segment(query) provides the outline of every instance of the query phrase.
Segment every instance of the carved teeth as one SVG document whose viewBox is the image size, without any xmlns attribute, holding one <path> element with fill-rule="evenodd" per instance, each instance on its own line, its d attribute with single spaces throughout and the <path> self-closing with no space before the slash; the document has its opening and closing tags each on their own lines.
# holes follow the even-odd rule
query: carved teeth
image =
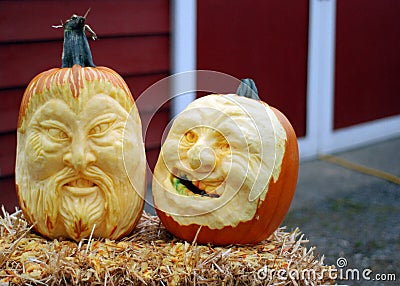
<svg viewBox="0 0 400 286">
<path fill-rule="evenodd" d="M 204 190 L 205 190 L 205 192 L 209 194 L 214 192 L 215 190 L 215 188 L 210 186 L 206 186 Z"/>
<path fill-rule="evenodd" d="M 207 186 L 201 181 L 192 181 L 192 184 L 197 187 L 197 188 L 201 190 L 205 190 L 206 191 Z"/>
<path fill-rule="evenodd" d="M 85 188 L 93 187 L 94 185 L 94 183 L 88 180 L 81 178 L 78 179 L 70 182 L 67 185 L 72 187 Z"/>
</svg>

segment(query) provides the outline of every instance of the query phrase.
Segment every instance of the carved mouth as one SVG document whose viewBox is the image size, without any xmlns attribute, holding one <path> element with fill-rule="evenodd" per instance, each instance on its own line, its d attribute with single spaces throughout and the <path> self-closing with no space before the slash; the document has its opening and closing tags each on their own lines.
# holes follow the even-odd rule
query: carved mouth
<svg viewBox="0 0 400 286">
<path fill-rule="evenodd" d="M 177 192 L 182 195 L 191 196 L 198 196 L 214 198 L 219 198 L 220 194 L 216 192 L 217 188 L 221 185 L 220 181 L 195 180 L 189 180 L 185 175 L 178 177 L 172 175 L 171 182 Z"/>
<path fill-rule="evenodd" d="M 93 182 L 89 180 L 83 178 L 79 178 L 72 181 L 68 182 L 63 186 L 65 190 L 69 191 L 71 193 L 76 196 L 85 196 L 93 193 L 98 191 L 99 187 Z"/>
</svg>

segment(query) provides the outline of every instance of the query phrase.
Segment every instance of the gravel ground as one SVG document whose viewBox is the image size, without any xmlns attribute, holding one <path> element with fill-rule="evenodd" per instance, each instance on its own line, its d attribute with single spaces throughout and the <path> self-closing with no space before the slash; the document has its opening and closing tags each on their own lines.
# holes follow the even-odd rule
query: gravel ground
<svg viewBox="0 0 400 286">
<path fill-rule="evenodd" d="M 372 185 L 368 188 L 333 199 L 323 201 L 312 208 L 304 208 L 289 213 L 284 224 L 291 228 L 300 227 L 301 231 L 309 238 L 310 244 L 315 245 L 320 253 L 325 255 L 327 264 L 336 264 L 336 260 L 342 257 L 347 260 L 347 267 L 342 269 L 357 269 L 361 271 L 365 269 L 371 269 L 371 282 L 360 278 L 360 281 L 345 281 L 350 285 L 399 285 L 400 273 L 400 186 L 389 183 L 383 182 L 377 185 Z M 383 274 L 394 273 L 398 282 L 392 281 L 372 281 L 376 273 Z"/>
<path fill-rule="evenodd" d="M 340 167 L 318 160 L 301 164 L 298 188 L 291 209 L 283 224 L 290 229 L 298 227 L 310 241 L 310 245 L 316 246 L 318 252 L 326 256 L 325 263 L 337 265 L 337 259 L 346 259 L 347 266 L 339 268 L 344 277 L 348 274 L 349 279 L 338 280 L 338 284 L 347 285 L 400 285 L 400 185 Z M 399 154 L 400 140 L 399 139 L 337 155 L 353 162 L 390 172 L 395 175 L 399 176 L 400 159 Z M 352 269 L 360 273 L 360 279 L 351 279 Z M 378 277 L 385 278 L 385 274 L 387 279 L 396 278 L 396 281 L 378 281 Z M 362 271 L 368 274 L 370 268 L 369 281 L 362 278 Z"/>
</svg>

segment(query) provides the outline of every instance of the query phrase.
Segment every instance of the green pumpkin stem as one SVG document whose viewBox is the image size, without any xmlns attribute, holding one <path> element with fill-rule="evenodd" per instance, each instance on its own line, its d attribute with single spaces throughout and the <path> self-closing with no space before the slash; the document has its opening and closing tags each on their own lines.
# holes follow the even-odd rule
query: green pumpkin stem
<svg viewBox="0 0 400 286">
<path fill-rule="evenodd" d="M 92 35 L 92 39 L 97 39 L 96 35 L 92 29 L 87 25 L 85 23 L 87 12 L 86 15 L 82 16 L 73 15 L 70 19 L 60 26 L 52 26 L 55 28 L 64 28 L 64 41 L 62 57 L 62 68 L 70 68 L 74 65 L 77 64 L 83 67 L 95 67 L 92 57 L 89 45 L 86 34 L 86 30 Z"/>
<path fill-rule="evenodd" d="M 253 99 L 260 100 L 259 96 L 258 95 L 258 91 L 254 81 L 252 79 L 248 78 L 244 79 L 242 79 L 240 84 L 235 94 Z"/>
</svg>

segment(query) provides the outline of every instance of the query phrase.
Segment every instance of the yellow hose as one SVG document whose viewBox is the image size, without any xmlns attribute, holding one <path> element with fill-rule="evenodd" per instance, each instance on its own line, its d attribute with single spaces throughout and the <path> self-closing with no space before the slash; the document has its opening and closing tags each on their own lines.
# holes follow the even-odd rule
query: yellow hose
<svg viewBox="0 0 400 286">
<path fill-rule="evenodd" d="M 400 185 L 400 177 L 394 175 L 380 170 L 368 167 L 355 163 L 351 162 L 347 160 L 336 156 L 330 155 L 321 155 L 317 157 L 323 161 L 329 162 L 343 167 L 352 170 L 365 174 L 369 175 L 386 180 L 387 181 Z"/>
</svg>

